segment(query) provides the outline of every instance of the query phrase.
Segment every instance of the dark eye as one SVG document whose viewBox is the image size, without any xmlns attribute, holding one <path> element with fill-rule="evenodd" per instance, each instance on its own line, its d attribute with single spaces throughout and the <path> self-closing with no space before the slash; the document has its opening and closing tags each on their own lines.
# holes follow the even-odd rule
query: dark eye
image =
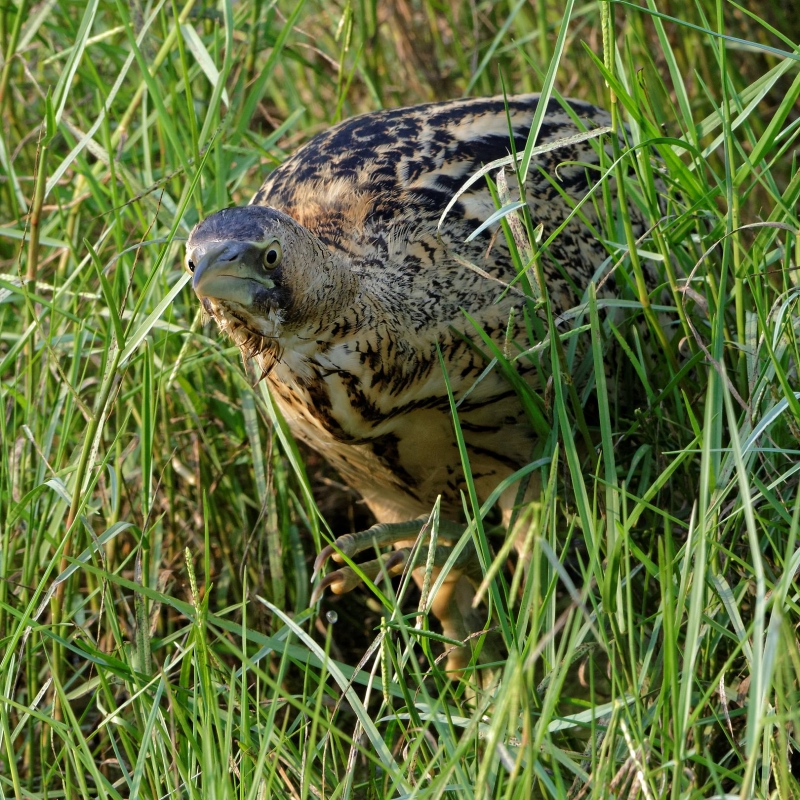
<svg viewBox="0 0 800 800">
<path fill-rule="evenodd" d="M 277 242 L 272 242 L 266 250 L 264 256 L 264 263 L 267 268 L 272 269 L 276 267 L 281 262 L 282 256 L 282 250 L 280 244 Z"/>
<path fill-rule="evenodd" d="M 187 265 L 189 271 L 193 274 L 195 271 L 195 265 L 193 261 L 192 260 L 188 260 Z"/>
</svg>

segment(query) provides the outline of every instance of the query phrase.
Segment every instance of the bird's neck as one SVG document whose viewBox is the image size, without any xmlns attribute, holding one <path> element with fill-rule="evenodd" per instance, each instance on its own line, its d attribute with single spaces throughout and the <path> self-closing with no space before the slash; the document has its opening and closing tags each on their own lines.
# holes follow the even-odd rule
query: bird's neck
<svg viewBox="0 0 800 800">
<path fill-rule="evenodd" d="M 294 287 L 294 301 L 290 315 L 286 320 L 286 327 L 298 334 L 304 333 L 319 339 L 336 336 L 343 320 L 351 317 L 354 308 L 364 304 L 363 293 L 359 274 L 353 269 L 353 263 L 347 255 L 332 252 L 320 243 L 320 258 L 313 259 L 304 272 L 302 281 Z"/>
</svg>

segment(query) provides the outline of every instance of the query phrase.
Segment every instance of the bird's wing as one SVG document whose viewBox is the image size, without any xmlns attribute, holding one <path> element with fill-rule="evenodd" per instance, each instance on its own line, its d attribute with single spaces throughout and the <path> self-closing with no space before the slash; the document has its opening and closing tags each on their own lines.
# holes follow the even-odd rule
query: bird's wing
<svg viewBox="0 0 800 800">
<path fill-rule="evenodd" d="M 465 181 L 481 167 L 511 153 L 510 130 L 518 153 L 523 152 L 539 95 L 521 95 L 505 99 L 501 97 L 462 100 L 371 113 L 352 118 L 313 138 L 269 176 L 252 203 L 272 206 L 286 212 L 324 241 L 331 249 L 347 252 L 366 276 L 373 272 L 382 285 L 409 293 L 417 279 L 429 286 L 431 280 L 448 280 L 446 272 L 456 270 L 463 279 L 464 269 L 452 257 L 463 258 L 505 283 L 516 276 L 503 235 L 495 237 L 497 224 L 468 244 L 464 240 L 497 209 L 485 180 L 481 179 L 459 198 L 437 235 L 437 223 L 446 206 Z M 572 208 L 558 189 L 577 201 L 588 189 L 586 163 L 598 161 L 590 142 L 578 142 L 539 155 L 533 161 L 526 186 L 526 196 L 535 225 L 543 224 L 545 238 L 562 223 Z M 587 226 L 576 219 L 553 244 L 546 269 L 549 291 L 558 311 L 573 305 L 606 253 Z M 581 130 L 570 115 L 551 98 L 536 144 L 564 139 Z M 586 103 L 570 100 L 571 110 L 586 129 L 608 124 L 609 115 Z M 463 299 L 457 288 L 444 286 L 437 293 L 439 318 L 451 318 Z M 384 271 L 396 272 L 397 282 Z M 498 285 L 485 289 L 497 294 Z"/>
</svg>

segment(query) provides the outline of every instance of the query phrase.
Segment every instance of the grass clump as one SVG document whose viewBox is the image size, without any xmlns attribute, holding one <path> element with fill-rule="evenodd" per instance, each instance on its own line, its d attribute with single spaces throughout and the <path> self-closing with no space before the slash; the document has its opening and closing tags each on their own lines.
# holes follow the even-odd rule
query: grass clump
<svg viewBox="0 0 800 800">
<path fill-rule="evenodd" d="M 732 2 L 538 4 L 284 2 L 18 2 L 1 10 L 0 141 L 0 786 L 3 797 L 611 797 L 792 797 L 798 795 L 798 624 L 800 397 L 798 390 L 798 116 L 800 28 L 780 5 L 753 12 Z M 539 352 L 554 376 L 548 423 L 534 462 L 543 487 L 541 500 L 519 511 L 531 554 L 531 570 L 510 575 L 501 549 L 486 590 L 510 653 L 487 691 L 442 675 L 436 633 L 416 627 L 413 600 L 397 605 L 409 582 L 329 602 L 322 616 L 310 608 L 310 562 L 328 518 L 337 533 L 368 524 L 363 510 L 312 453 L 297 451 L 260 384 L 254 388 L 234 351 L 201 321 L 180 264 L 181 240 L 201 216 L 252 195 L 268 169 L 312 133 L 359 111 L 471 94 L 498 94 L 503 88 L 583 97 L 611 109 L 624 141 L 606 166 L 631 204 L 618 204 L 607 180 L 595 194 L 611 261 L 630 278 L 613 301 L 588 295 L 576 324 L 587 331 Z M 618 337 L 628 380 L 607 380 L 599 364 Z M 593 405 L 598 447 L 581 447 L 580 415 Z M 654 264 L 663 284 L 651 296 L 639 276 Z M 648 235 L 637 242 L 627 207 L 637 207 Z M 642 323 L 623 337 L 618 321 L 631 313 Z"/>
</svg>

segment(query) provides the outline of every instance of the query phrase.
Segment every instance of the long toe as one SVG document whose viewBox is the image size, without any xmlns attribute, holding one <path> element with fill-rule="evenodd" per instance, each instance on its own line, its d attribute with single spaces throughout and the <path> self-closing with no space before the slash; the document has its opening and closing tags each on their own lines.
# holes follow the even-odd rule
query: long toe
<svg viewBox="0 0 800 800">
<path fill-rule="evenodd" d="M 351 591 L 367 579 L 374 582 L 382 575 L 392 577 L 402 572 L 411 554 L 411 550 L 407 547 L 390 553 L 384 554 L 378 558 L 359 565 L 357 570 L 350 567 L 343 567 L 332 572 L 323 577 L 312 592 L 311 604 L 314 605 L 328 587 L 335 594 L 343 594 Z M 324 550 L 318 559 L 322 557 Z"/>
<path fill-rule="evenodd" d="M 373 552 L 384 547 L 416 540 L 429 519 L 427 516 L 397 523 L 378 523 L 366 530 L 341 536 L 321 550 L 315 561 L 312 579 L 316 578 L 327 560 L 331 558 L 338 563 L 343 563 L 345 555 L 348 559 L 367 550 Z M 459 538 L 464 531 L 464 525 L 446 520 L 440 520 L 438 528 L 438 537 L 447 541 Z"/>
</svg>

